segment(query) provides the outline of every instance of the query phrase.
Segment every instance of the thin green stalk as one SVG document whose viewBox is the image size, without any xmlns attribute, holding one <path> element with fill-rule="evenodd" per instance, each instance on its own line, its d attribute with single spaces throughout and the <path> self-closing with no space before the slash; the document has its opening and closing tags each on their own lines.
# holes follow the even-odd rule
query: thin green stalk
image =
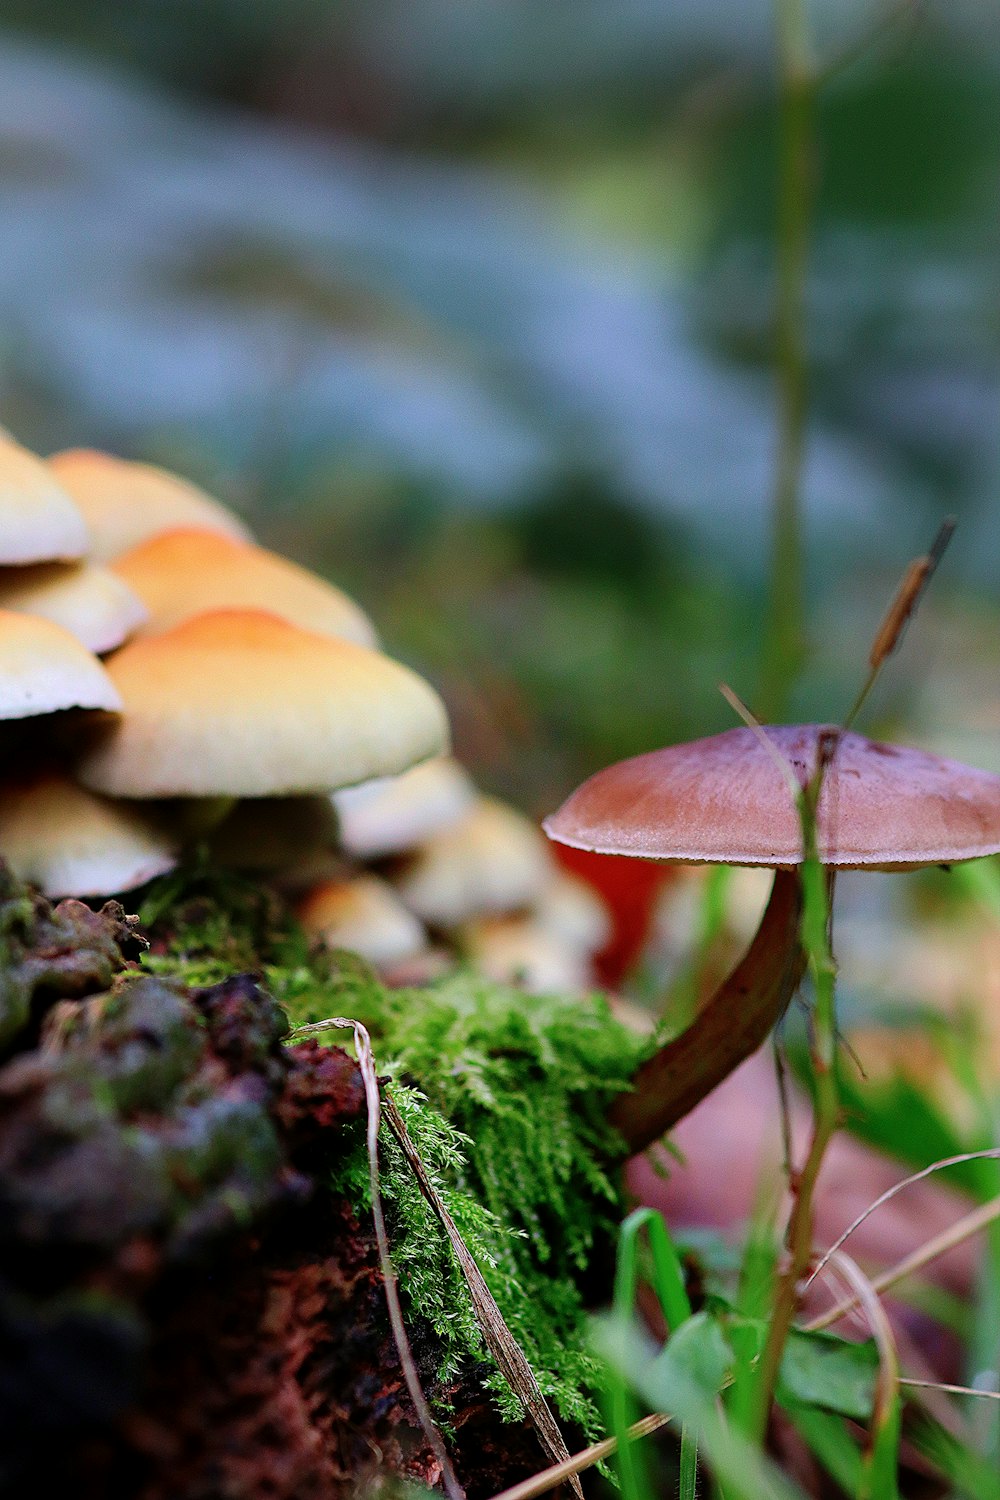
<svg viewBox="0 0 1000 1500">
<path fill-rule="evenodd" d="M 638 1257 L 639 1237 L 643 1230 L 647 1232 L 652 1260 L 652 1283 L 670 1334 L 692 1315 L 680 1259 L 661 1216 L 648 1208 L 638 1208 L 621 1224 L 613 1296 L 613 1311 L 621 1326 L 625 1327 L 634 1315 L 639 1275 Z M 651 1493 L 644 1456 L 632 1443 L 628 1432 L 636 1420 L 635 1404 L 628 1381 L 621 1371 L 610 1366 L 607 1380 L 610 1426 L 617 1443 L 616 1462 L 623 1500 L 645 1500 Z M 697 1444 L 684 1427 L 681 1444 L 682 1500 L 688 1500 L 688 1492 L 683 1488 L 685 1472 L 693 1466 L 697 1473 Z"/>
<path fill-rule="evenodd" d="M 751 1430 L 759 1440 L 763 1438 L 774 1397 L 782 1357 L 797 1306 L 798 1286 L 811 1261 L 815 1190 L 826 1150 L 839 1124 L 840 1111 L 836 1069 L 838 1037 L 835 998 L 836 968 L 829 939 L 830 878 L 819 861 L 816 840 L 816 810 L 826 761 L 822 752 L 819 765 L 800 801 L 805 857 L 802 869 L 803 909 L 801 936 L 814 986 L 814 1005 L 811 1027 L 811 1057 L 814 1086 L 814 1128 L 806 1161 L 792 1182 L 794 1202 L 786 1234 L 787 1264 L 779 1280 L 756 1381 Z"/>
<path fill-rule="evenodd" d="M 777 240 L 776 362 L 779 409 L 778 455 L 773 498 L 770 596 L 765 642 L 760 711 L 765 721 L 782 717 L 805 651 L 804 598 L 802 552 L 801 493 L 808 397 L 805 327 L 809 233 L 812 199 L 812 155 L 815 78 L 809 54 L 805 0 L 775 0 L 780 79 Z"/>
<path fill-rule="evenodd" d="M 698 1452 L 697 1439 L 689 1424 L 683 1424 L 681 1434 L 680 1461 L 678 1500 L 697 1500 L 698 1468 Z"/>
</svg>

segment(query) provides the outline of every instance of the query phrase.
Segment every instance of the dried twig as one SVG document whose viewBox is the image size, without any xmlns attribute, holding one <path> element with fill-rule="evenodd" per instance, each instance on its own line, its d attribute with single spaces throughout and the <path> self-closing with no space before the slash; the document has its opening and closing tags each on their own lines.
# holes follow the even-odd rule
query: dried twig
<svg viewBox="0 0 1000 1500">
<path fill-rule="evenodd" d="M 964 1241 L 1000 1217 L 1000 1196 L 984 1203 L 951 1226 L 926 1242 L 894 1266 L 872 1279 L 871 1284 L 877 1294 L 883 1292 L 915 1272 L 931 1261 Z M 859 1296 L 853 1295 L 802 1326 L 804 1332 L 815 1332 L 830 1326 L 859 1304 Z"/>
<path fill-rule="evenodd" d="M 368 1113 L 367 1140 L 373 1218 L 391 1325 L 405 1381 L 423 1431 L 441 1467 L 443 1480 L 450 1500 L 465 1500 L 464 1490 L 459 1483 L 439 1430 L 435 1424 L 421 1386 L 405 1327 L 384 1219 L 379 1180 L 378 1141 L 381 1113 L 380 1091 L 369 1034 L 363 1024 L 355 1020 L 338 1017 L 296 1029 L 298 1035 L 327 1030 L 352 1030 L 359 1065 L 364 1083 Z"/>
<path fill-rule="evenodd" d="M 367 1030 L 357 1022 L 335 1018 L 295 1029 L 294 1037 L 332 1029 L 353 1028 L 367 1091 L 369 1085 L 362 1053 L 366 1053 L 375 1089 L 376 1099 L 396 1137 L 423 1193 L 441 1222 L 466 1281 L 475 1313 L 486 1345 L 504 1376 L 522 1403 L 546 1453 L 559 1465 L 570 1461 L 570 1454 L 559 1428 L 524 1354 L 507 1325 L 497 1304 L 447 1208 L 433 1184 L 407 1130 L 404 1119 L 390 1096 L 381 1104 Z M 379 1115 L 369 1100 L 369 1150 L 372 1142 L 371 1123 L 375 1118 L 375 1139 L 377 1135 Z M 575 1494 L 583 1500 L 582 1489 L 574 1472 L 567 1475 Z M 358 1044 L 358 1034 L 363 1032 L 364 1046 Z M 393 1297 L 398 1301 L 393 1278 Z"/>
<path fill-rule="evenodd" d="M 898 1383 L 903 1386 L 919 1388 L 939 1392 L 1000 1401 L 1000 1391 L 996 1391 L 961 1385 L 937 1382 L 927 1380 L 901 1376 Z"/>
<path fill-rule="evenodd" d="M 391 1097 L 387 1097 L 384 1106 L 385 1115 L 424 1194 L 443 1226 L 466 1281 L 485 1343 L 504 1376 L 522 1403 L 547 1454 L 560 1466 L 570 1462 L 570 1455 L 560 1430 L 523 1352 L 507 1326 L 492 1294 L 441 1197 L 430 1178 L 406 1128 L 405 1122 Z M 583 1500 L 583 1492 L 574 1470 L 568 1470 L 566 1475 L 575 1494 Z"/>
<path fill-rule="evenodd" d="M 965 1152 L 938 1160 L 901 1180 L 882 1193 L 857 1216 L 819 1260 L 804 1286 L 805 1291 L 821 1273 L 831 1257 L 877 1209 L 891 1200 L 902 1190 L 941 1170 L 976 1160 L 1000 1158 L 1000 1146 L 969 1152 Z"/>
<path fill-rule="evenodd" d="M 617 1438 L 611 1437 L 599 1442 L 563 1461 L 513 1486 L 493 1497 L 493 1500 L 530 1500 L 549 1492 L 563 1482 L 593 1466 L 614 1453 L 617 1447 Z M 663 1426 L 671 1420 L 668 1414 L 656 1413 L 641 1419 L 628 1428 L 628 1436 L 631 1441 L 650 1434 Z"/>
</svg>

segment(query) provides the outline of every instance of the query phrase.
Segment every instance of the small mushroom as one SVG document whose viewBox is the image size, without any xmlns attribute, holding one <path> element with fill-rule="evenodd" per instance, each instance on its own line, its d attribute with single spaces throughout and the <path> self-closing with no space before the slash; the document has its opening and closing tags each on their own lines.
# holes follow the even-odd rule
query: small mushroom
<svg viewBox="0 0 1000 1500">
<path fill-rule="evenodd" d="M 557 844 L 557 860 L 562 867 L 591 886 L 609 912 L 612 926 L 607 941 L 594 958 L 595 974 L 602 984 L 612 989 L 619 987 L 644 953 L 653 930 L 658 902 L 664 887 L 674 878 L 671 868 L 664 864 L 646 860 L 623 858 Z"/>
<path fill-rule="evenodd" d="M 738 728 L 716 736 L 638 756 L 603 770 L 584 783 L 543 826 L 551 838 L 579 849 L 687 864 L 714 863 L 771 867 L 775 872 L 770 899 L 747 955 L 685 1030 L 657 1051 L 637 1072 L 634 1091 L 618 1100 L 611 1115 L 632 1153 L 654 1142 L 763 1042 L 798 986 L 804 963 L 799 942 L 801 899 L 798 869 L 803 859 L 801 827 L 794 802 L 778 766 L 752 729 Z M 763 731 L 804 788 L 815 773 L 823 745 L 833 744 L 832 758 L 825 768 L 816 819 L 819 858 L 825 867 L 896 870 L 968 860 L 1000 851 L 1000 777 L 906 747 L 883 744 L 826 726 L 770 726 Z"/>
<path fill-rule="evenodd" d="M 475 788 L 466 771 L 451 757 L 436 757 L 393 778 L 380 778 L 333 794 L 333 802 L 340 820 L 342 848 L 357 859 L 374 859 L 407 851 L 456 824 L 472 807 L 476 799 Z"/>
<path fill-rule="evenodd" d="M 475 969 L 496 982 L 518 985 L 529 993 L 584 991 L 592 982 L 586 954 L 559 934 L 547 928 L 533 914 L 521 914 L 510 916 L 480 917 L 461 928 L 461 944 Z"/>
<path fill-rule="evenodd" d="M 0 719 L 11 720 L 52 713 L 71 708 L 96 709 L 117 712 L 121 707 L 120 695 L 100 661 L 66 630 L 47 619 L 0 609 Z"/>
<path fill-rule="evenodd" d="M 374 626 L 358 605 L 338 588 L 287 559 L 249 543 L 202 529 L 184 528 L 159 533 L 128 550 L 113 563 L 114 572 L 143 600 L 150 614 L 141 634 L 160 634 L 187 619 L 210 610 L 249 608 L 265 609 L 302 628 L 347 639 L 372 648 L 378 644 Z"/>
<path fill-rule="evenodd" d="M 170 838 L 133 808 L 98 797 L 56 773 L 43 773 L 35 778 L 0 788 L 0 855 L 19 878 L 32 883 L 50 898 L 107 896 L 133 889 L 176 866 L 176 851 Z"/>
<path fill-rule="evenodd" d="M 43 617 L 65 628 L 93 653 L 102 655 L 118 647 L 146 620 L 148 612 L 142 601 L 128 585 L 108 569 L 83 561 L 75 563 L 47 563 L 24 567 L 0 569 L 0 608 Z"/>
<path fill-rule="evenodd" d="M 0 565 L 19 565 L 45 561 L 78 559 L 88 551 L 88 535 L 83 515 L 63 486 L 41 459 L 6 435 L 0 435 Z"/>
<path fill-rule="evenodd" d="M 394 882 L 405 903 L 430 927 L 453 928 L 482 915 L 506 913 L 530 906 L 538 899 L 551 875 L 551 860 L 539 830 L 528 818 L 494 799 L 480 796 L 464 818 L 420 845 L 395 875 Z"/>
<path fill-rule="evenodd" d="M 556 869 L 534 905 L 534 915 L 542 929 L 576 953 L 589 960 L 605 947 L 611 936 L 612 920 L 607 907 L 588 882 L 564 870 Z"/>
<path fill-rule="evenodd" d="M 190 482 L 155 466 L 133 462 L 90 449 L 71 449 L 55 454 L 47 461 L 50 483 L 53 478 L 73 499 L 90 533 L 90 547 L 85 543 L 74 553 L 49 553 L 45 556 L 80 556 L 85 549 L 93 561 L 107 563 L 146 538 L 176 527 L 197 527 L 241 540 L 250 540 L 249 531 L 237 516 Z"/>
<path fill-rule="evenodd" d="M 387 883 L 372 875 L 361 875 L 343 879 L 325 881 L 310 892 L 299 905 L 297 914 L 306 933 L 315 941 L 329 948 L 345 948 L 359 954 L 377 967 L 393 966 L 415 958 L 428 948 L 427 935 L 422 925 L 405 906 Z"/>
<path fill-rule="evenodd" d="M 414 672 L 378 653 L 348 641 L 306 632 L 264 611 L 230 610 L 203 614 L 160 636 L 133 640 L 109 659 L 107 668 L 124 704 L 121 721 L 85 754 L 77 773 L 84 785 L 106 794 L 130 798 L 283 796 L 326 791 L 381 775 L 394 774 L 444 749 L 449 732 L 444 708 L 435 691 Z"/>
</svg>

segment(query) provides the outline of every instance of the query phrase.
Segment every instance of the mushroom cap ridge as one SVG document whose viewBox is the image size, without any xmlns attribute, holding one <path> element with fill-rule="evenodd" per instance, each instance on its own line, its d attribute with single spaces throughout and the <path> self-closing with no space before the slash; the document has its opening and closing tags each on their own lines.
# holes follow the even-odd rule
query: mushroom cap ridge
<svg viewBox="0 0 1000 1500">
<path fill-rule="evenodd" d="M 87 551 L 91 561 L 105 563 L 149 536 L 181 526 L 199 527 L 249 542 L 251 533 L 238 516 L 188 480 L 157 467 L 89 449 L 68 449 L 49 457 L 47 468 L 79 509 L 91 540 Z"/>
<path fill-rule="evenodd" d="M 45 561 L 78 559 L 88 550 L 88 533 L 83 516 L 68 493 L 42 460 L 7 435 L 0 432 L 0 564 L 22 565 Z"/>
<path fill-rule="evenodd" d="M 803 862 L 800 822 L 784 778 L 753 730 L 740 726 L 721 734 L 640 755 L 602 770 L 583 783 L 543 825 L 550 839 L 596 852 L 691 864 L 713 863 L 787 868 Z M 901 869 L 956 862 L 1000 852 L 1000 777 L 906 746 L 883 744 L 827 725 L 767 726 L 763 731 L 805 786 L 816 765 L 821 735 L 840 733 L 835 755 L 825 772 L 817 816 L 818 852 L 823 864 L 843 868 Z"/>
</svg>

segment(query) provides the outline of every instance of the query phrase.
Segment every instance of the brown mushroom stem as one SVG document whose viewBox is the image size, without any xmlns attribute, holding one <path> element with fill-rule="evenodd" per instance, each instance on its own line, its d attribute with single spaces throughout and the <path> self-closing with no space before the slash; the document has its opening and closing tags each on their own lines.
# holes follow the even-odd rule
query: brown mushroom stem
<svg viewBox="0 0 1000 1500">
<path fill-rule="evenodd" d="M 799 941 L 801 887 L 797 870 L 776 870 L 768 903 L 754 939 L 742 960 L 685 1029 L 644 1062 L 635 1075 L 633 1092 L 621 1095 L 612 1106 L 609 1119 L 624 1138 L 629 1156 L 649 1147 L 760 1047 L 784 1012 L 803 975 L 805 960 Z"/>
</svg>

